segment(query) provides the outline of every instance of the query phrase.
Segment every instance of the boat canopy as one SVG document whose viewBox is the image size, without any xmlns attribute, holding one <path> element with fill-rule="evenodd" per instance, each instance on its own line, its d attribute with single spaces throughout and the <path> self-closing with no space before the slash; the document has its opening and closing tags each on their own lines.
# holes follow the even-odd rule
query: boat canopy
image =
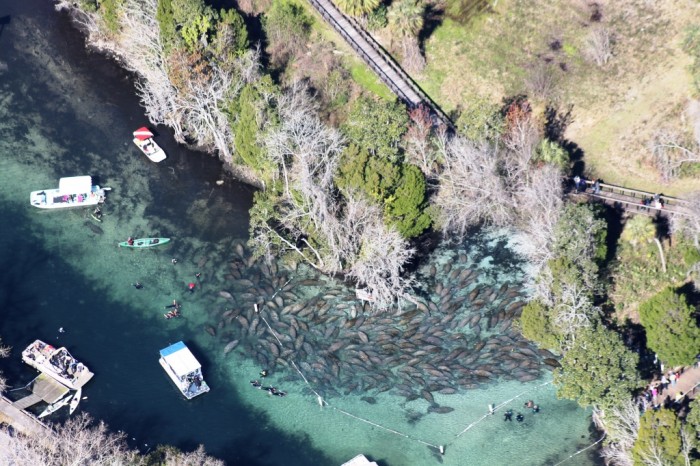
<svg viewBox="0 0 700 466">
<path fill-rule="evenodd" d="M 92 192 L 92 181 L 91 176 L 77 176 L 75 177 L 67 177 L 59 179 L 59 194 L 63 195 L 78 194 L 84 194 Z"/>
<path fill-rule="evenodd" d="M 146 127 L 142 127 L 138 129 L 137 129 L 133 134 L 136 139 L 143 141 L 151 138 L 154 136 L 152 132 L 147 128 Z"/>
<path fill-rule="evenodd" d="M 160 355 L 171 368 L 178 377 L 183 377 L 193 372 L 195 372 L 201 369 L 201 365 L 192 354 L 182 341 L 180 341 L 164 349 L 160 350 Z"/>
</svg>

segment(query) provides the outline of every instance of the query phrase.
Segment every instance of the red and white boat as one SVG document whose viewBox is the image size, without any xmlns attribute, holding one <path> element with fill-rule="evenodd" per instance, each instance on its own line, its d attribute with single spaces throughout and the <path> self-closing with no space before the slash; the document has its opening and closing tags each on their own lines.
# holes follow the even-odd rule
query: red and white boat
<svg viewBox="0 0 700 466">
<path fill-rule="evenodd" d="M 158 144 L 153 140 L 154 134 L 146 127 L 142 127 L 133 132 L 134 137 L 133 141 L 138 148 L 153 162 L 160 162 L 166 159 L 166 154 Z"/>
</svg>

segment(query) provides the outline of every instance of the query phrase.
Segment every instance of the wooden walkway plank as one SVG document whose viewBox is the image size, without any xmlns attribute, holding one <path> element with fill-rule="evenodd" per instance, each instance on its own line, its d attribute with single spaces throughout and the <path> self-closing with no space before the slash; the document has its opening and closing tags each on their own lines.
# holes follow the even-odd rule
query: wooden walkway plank
<svg viewBox="0 0 700 466">
<path fill-rule="evenodd" d="M 582 180 L 586 184 L 586 189 L 577 194 L 587 196 L 587 197 L 607 204 L 621 207 L 626 211 L 633 214 L 642 214 L 652 216 L 660 215 L 664 216 L 673 215 L 678 215 L 690 218 L 693 214 L 689 208 L 690 203 L 686 200 L 678 198 L 662 195 L 662 207 L 658 207 L 651 201 L 656 194 L 618 186 L 599 183 L 599 188 L 598 192 L 594 192 L 594 181 Z M 644 199 L 649 200 L 649 204 L 643 204 Z"/>
<path fill-rule="evenodd" d="M 422 105 L 429 106 L 433 116 L 452 129 L 453 125 L 445 113 L 425 94 L 410 77 L 376 41 L 373 37 L 369 34 L 354 20 L 346 16 L 329 0 L 309 0 L 310 3 L 324 19 L 351 47 L 379 77 L 399 99 L 412 108 Z"/>
</svg>

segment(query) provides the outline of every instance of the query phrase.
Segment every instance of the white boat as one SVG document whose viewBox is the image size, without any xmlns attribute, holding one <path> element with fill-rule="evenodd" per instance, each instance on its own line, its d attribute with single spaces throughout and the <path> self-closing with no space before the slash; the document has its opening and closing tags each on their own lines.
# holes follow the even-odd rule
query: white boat
<svg viewBox="0 0 700 466">
<path fill-rule="evenodd" d="M 69 412 L 71 416 L 77 408 L 80 402 L 82 394 L 82 388 L 78 388 L 78 389 L 75 393 L 75 394 L 70 401 Z"/>
<path fill-rule="evenodd" d="M 79 362 L 74 358 L 70 354 L 65 347 L 56 348 L 37 339 L 22 352 L 22 359 L 25 363 L 46 374 L 63 385 L 73 390 L 77 390 L 87 383 L 94 375 L 84 364 Z"/>
<path fill-rule="evenodd" d="M 64 177 L 59 180 L 59 187 L 55 189 L 46 189 L 38 191 L 34 191 L 30 193 L 30 202 L 33 206 L 44 209 L 59 209 L 63 208 L 93 206 L 104 202 L 105 194 L 110 188 L 102 188 L 98 185 L 93 185 L 91 176 L 77 176 L 73 177 Z"/>
<path fill-rule="evenodd" d="M 39 414 L 38 418 L 42 418 L 51 414 L 59 409 L 69 403 L 71 399 L 70 393 L 69 391 L 66 395 L 61 398 L 48 406 L 43 412 Z"/>
<path fill-rule="evenodd" d="M 166 159 L 166 155 L 162 148 L 153 139 L 154 135 L 147 127 L 142 127 L 132 133 L 134 137 L 133 142 L 152 162 L 158 163 Z"/>
<path fill-rule="evenodd" d="M 210 388 L 204 380 L 201 370 L 201 365 L 182 341 L 181 341 L 161 350 L 159 362 L 165 371 L 181 392 L 187 399 L 191 399 L 198 395 L 208 392 Z"/>
</svg>

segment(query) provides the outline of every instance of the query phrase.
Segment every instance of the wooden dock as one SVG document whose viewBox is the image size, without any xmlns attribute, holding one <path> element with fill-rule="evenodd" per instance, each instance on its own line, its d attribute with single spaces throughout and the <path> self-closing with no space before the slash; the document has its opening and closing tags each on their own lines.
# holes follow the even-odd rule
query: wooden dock
<svg viewBox="0 0 700 466">
<path fill-rule="evenodd" d="M 40 433 L 49 428 L 32 415 L 16 407 L 12 401 L 2 396 L 0 399 L 0 422 L 5 423 L 12 426 L 14 429 L 26 435 Z"/>
<path fill-rule="evenodd" d="M 32 392 L 31 394 L 13 403 L 13 406 L 18 409 L 23 410 L 40 402 L 43 401 L 50 404 L 65 396 L 69 389 L 42 372 L 34 381 L 31 388 Z"/>
<path fill-rule="evenodd" d="M 652 200 L 656 193 L 646 192 L 618 186 L 601 183 L 599 183 L 599 190 L 594 192 L 594 181 L 585 180 L 586 186 L 586 189 L 575 194 L 584 195 L 593 200 L 624 209 L 626 211 L 633 214 L 641 214 L 651 216 L 664 216 L 677 215 L 687 217 L 694 216 L 689 207 L 690 203 L 685 200 L 664 195 L 660 196 L 663 207 L 656 206 Z M 644 200 L 650 201 L 647 204 L 643 203 Z"/>
</svg>

